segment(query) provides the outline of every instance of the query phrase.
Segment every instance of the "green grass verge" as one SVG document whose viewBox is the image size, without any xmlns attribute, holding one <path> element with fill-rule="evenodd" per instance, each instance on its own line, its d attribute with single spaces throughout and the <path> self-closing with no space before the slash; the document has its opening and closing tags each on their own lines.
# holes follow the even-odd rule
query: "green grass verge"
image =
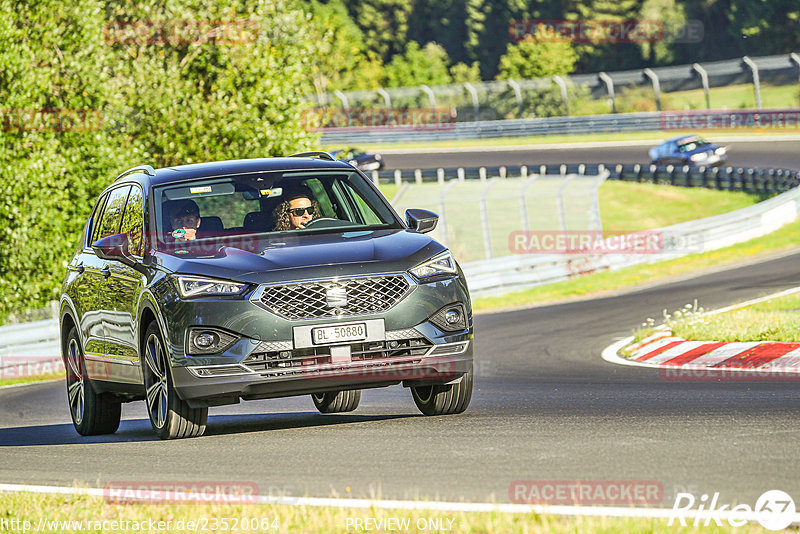
<svg viewBox="0 0 800 534">
<path fill-rule="evenodd" d="M 377 521 L 388 520 L 408 522 L 409 532 L 434 532 L 443 531 L 473 533 L 504 532 L 568 533 L 581 532 L 613 533 L 622 532 L 652 533 L 659 532 L 729 532 L 746 533 L 763 531 L 755 524 L 734 529 L 726 524 L 720 527 L 695 527 L 667 526 L 668 519 L 601 518 L 491 512 L 477 513 L 430 511 L 423 510 L 355 509 L 277 505 L 161 504 L 115 504 L 98 497 L 74 496 L 54 496 L 24 493 L 0 494 L 0 521 L 16 521 L 21 533 L 27 520 L 28 532 L 37 529 L 40 520 L 51 521 L 42 525 L 45 532 L 99 531 L 94 526 L 101 526 L 103 531 L 123 532 L 176 531 L 183 526 L 183 532 L 192 531 L 187 528 L 188 521 L 194 521 L 195 531 L 204 531 L 269 532 L 357 532 L 365 529 L 356 527 L 355 519 Z M 265 529 L 242 528 L 244 519 L 264 522 Z M 52 521 L 73 521 L 73 525 L 58 525 Z M 373 522 L 371 531 L 388 532 L 388 528 L 376 528 Z M 141 523 L 152 524 L 156 530 L 142 527 Z"/>
<path fill-rule="evenodd" d="M 685 188 L 666 185 L 646 184 L 618 181 L 605 181 L 599 190 L 600 211 L 604 230 L 608 232 L 628 232 L 652 229 L 729 212 L 757 203 L 762 199 L 758 195 L 697 188 Z"/>
<path fill-rule="evenodd" d="M 742 243 L 714 251 L 684 257 L 659 263 L 633 266 L 615 271 L 607 271 L 585 275 L 577 278 L 496 297 L 485 297 L 473 299 L 473 307 L 478 311 L 488 311 L 511 307 L 519 307 L 602 294 L 677 276 L 689 275 L 703 270 L 739 263 L 744 258 L 752 259 L 798 248 L 797 236 L 800 231 L 800 220 L 796 220 L 773 233 Z"/>
<path fill-rule="evenodd" d="M 687 339 L 703 341 L 757 342 L 762 341 L 800 341 L 800 332 L 797 327 L 800 322 L 800 294 L 792 294 L 722 313 L 709 315 L 699 314 L 674 314 L 668 324 L 675 335 Z"/>
<path fill-rule="evenodd" d="M 11 378 L 0 378 L 0 387 L 4 386 L 13 385 L 43 381 L 47 380 L 64 379 L 65 375 L 62 371 L 61 373 L 49 373 L 37 375 Z"/>
</svg>

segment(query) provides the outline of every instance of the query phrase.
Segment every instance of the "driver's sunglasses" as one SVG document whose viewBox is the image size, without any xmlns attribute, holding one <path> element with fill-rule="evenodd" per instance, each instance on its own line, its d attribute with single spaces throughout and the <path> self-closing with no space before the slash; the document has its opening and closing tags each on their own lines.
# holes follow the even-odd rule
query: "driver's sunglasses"
<svg viewBox="0 0 800 534">
<path fill-rule="evenodd" d="M 296 217 L 301 217 L 307 212 L 308 214 L 314 216 L 315 210 L 313 206 L 309 206 L 307 207 L 292 208 L 288 210 Z"/>
</svg>

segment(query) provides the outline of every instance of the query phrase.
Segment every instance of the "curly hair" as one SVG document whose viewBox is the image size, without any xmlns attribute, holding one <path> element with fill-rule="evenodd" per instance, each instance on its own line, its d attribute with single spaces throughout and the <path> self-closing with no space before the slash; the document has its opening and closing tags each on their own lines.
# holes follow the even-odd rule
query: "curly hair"
<svg viewBox="0 0 800 534">
<path fill-rule="evenodd" d="M 291 190 L 286 196 L 284 201 L 277 205 L 273 211 L 274 220 L 276 221 L 274 231 L 285 231 L 292 230 L 291 219 L 289 212 L 290 201 L 300 198 L 308 198 L 311 202 L 314 212 L 313 218 L 321 217 L 321 208 L 310 189 L 304 186 L 300 186 Z"/>
</svg>

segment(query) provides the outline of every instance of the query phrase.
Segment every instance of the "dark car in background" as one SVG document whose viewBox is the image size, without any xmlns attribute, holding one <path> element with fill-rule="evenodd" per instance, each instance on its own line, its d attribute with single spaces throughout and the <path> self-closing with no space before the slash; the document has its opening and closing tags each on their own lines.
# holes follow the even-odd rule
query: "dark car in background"
<svg viewBox="0 0 800 534">
<path fill-rule="evenodd" d="M 338 159 L 349 163 L 360 170 L 365 171 L 382 170 L 385 166 L 383 159 L 381 154 L 365 152 L 355 148 L 348 148 L 330 152 L 334 157 Z"/>
<path fill-rule="evenodd" d="M 357 408 L 362 389 L 401 384 L 409 388 L 418 409 L 426 415 L 459 414 L 469 406 L 473 384 L 473 328 L 471 302 L 463 273 L 448 249 L 425 234 L 436 226 L 438 216 L 425 210 L 408 210 L 403 221 L 367 177 L 350 165 L 321 152 L 279 158 L 217 162 L 156 169 L 146 165 L 125 171 L 99 196 L 68 267 L 60 303 L 60 324 L 69 408 L 75 428 L 82 435 L 108 434 L 118 430 L 121 403 L 143 399 L 154 431 L 163 439 L 199 436 L 206 430 L 208 408 L 246 400 L 309 395 L 321 413 L 348 412 Z"/>
<path fill-rule="evenodd" d="M 727 148 L 709 142 L 696 135 L 683 135 L 669 140 L 649 150 L 649 155 L 652 163 L 658 165 L 669 165 L 716 166 L 724 164 L 727 160 Z"/>
</svg>

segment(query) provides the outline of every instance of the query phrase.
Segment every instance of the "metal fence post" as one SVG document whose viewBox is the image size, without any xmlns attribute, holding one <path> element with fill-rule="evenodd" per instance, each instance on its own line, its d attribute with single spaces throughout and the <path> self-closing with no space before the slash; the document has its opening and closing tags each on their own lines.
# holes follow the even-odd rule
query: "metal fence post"
<svg viewBox="0 0 800 534">
<path fill-rule="evenodd" d="M 567 89 L 566 82 L 561 76 L 555 75 L 552 78 L 555 83 L 559 86 L 561 94 L 563 104 L 564 108 L 564 116 L 569 116 L 569 110 Z"/>
<path fill-rule="evenodd" d="M 611 109 L 611 113 L 616 113 L 615 98 L 614 83 L 611 77 L 605 72 L 601 72 L 598 74 L 598 78 L 605 83 L 608 92 Z"/>
<path fill-rule="evenodd" d="M 385 105 L 387 112 L 391 111 L 392 107 L 391 98 L 390 94 L 383 88 L 379 88 L 378 87 L 377 92 L 384 100 Z"/>
<path fill-rule="evenodd" d="M 521 89 L 518 83 L 514 80 L 507 80 L 508 85 L 511 87 L 515 94 L 515 98 L 517 103 L 517 116 L 522 118 L 523 110 L 523 102 L 521 93 Z"/>
<path fill-rule="evenodd" d="M 479 170 L 479 174 L 480 180 L 481 182 L 485 182 L 487 178 L 487 174 L 486 169 L 485 167 L 480 167 Z"/>
<path fill-rule="evenodd" d="M 701 78 L 701 80 L 705 96 L 706 102 L 706 109 L 711 109 L 710 102 L 709 86 L 708 77 L 707 71 L 700 65 L 697 63 L 692 64 L 692 71 L 697 73 Z"/>
<path fill-rule="evenodd" d="M 755 92 L 756 104 L 756 109 L 761 109 L 762 105 L 760 87 L 759 71 L 757 65 L 747 56 L 742 57 L 742 62 L 750 69 L 752 76 L 753 83 Z"/>
<path fill-rule="evenodd" d="M 395 185 L 400 186 L 402 183 L 402 171 L 399 169 L 395 169 L 394 173 L 394 177 Z"/>
<path fill-rule="evenodd" d="M 658 111 L 661 111 L 661 97 L 660 84 L 659 79 L 656 73 L 650 68 L 646 68 L 642 71 L 644 75 L 651 80 L 652 85 L 655 97 L 656 106 Z"/>
<path fill-rule="evenodd" d="M 476 122 L 480 120 L 480 110 L 478 97 L 476 88 L 469 82 L 465 82 L 464 85 L 465 89 L 470 93 L 472 99 L 473 105 L 474 119 Z"/>
<path fill-rule="evenodd" d="M 796 53 L 793 52 L 789 54 L 790 58 L 790 62 L 794 62 L 798 67 L 800 70 L 800 56 Z"/>
<path fill-rule="evenodd" d="M 457 169 L 457 173 L 458 181 L 462 183 L 465 181 L 465 172 L 464 168 L 460 167 Z"/>
<path fill-rule="evenodd" d="M 443 168 L 438 168 L 437 171 L 437 182 L 441 185 L 443 185 L 445 180 L 445 172 Z"/>
<path fill-rule="evenodd" d="M 520 205 L 522 221 L 522 226 L 523 230 L 527 232 L 529 230 L 528 221 L 527 204 L 526 197 L 527 191 L 533 184 L 536 179 L 540 177 L 538 176 L 540 175 L 534 174 L 526 181 L 521 190 L 520 197 Z"/>
<path fill-rule="evenodd" d="M 425 93 L 428 97 L 431 109 L 432 110 L 436 108 L 436 102 L 435 95 L 432 89 L 427 85 L 424 84 L 419 87 L 421 92 Z"/>
<path fill-rule="evenodd" d="M 494 178 L 489 181 L 488 187 L 487 185 L 481 193 L 480 202 L 480 212 L 483 232 L 485 253 L 487 259 L 492 258 L 490 231 L 488 216 L 488 209 L 486 201 L 486 198 L 493 187 L 499 182 L 499 178 Z"/>
<path fill-rule="evenodd" d="M 451 183 L 447 185 L 440 195 L 439 200 L 440 217 L 441 225 L 443 232 L 443 237 L 442 241 L 445 246 L 449 246 L 449 238 L 447 225 L 445 200 L 457 182 L 451 180 Z"/>
<path fill-rule="evenodd" d="M 566 211 L 564 201 L 564 192 L 569 183 L 574 179 L 575 175 L 567 175 L 563 180 L 562 184 L 560 185 L 557 193 L 558 197 L 557 201 L 558 207 L 559 223 L 563 232 L 567 232 L 566 221 Z"/>
<path fill-rule="evenodd" d="M 421 171 L 420 169 L 416 169 L 414 170 L 415 182 L 417 184 L 422 184 L 422 176 Z"/>
</svg>

